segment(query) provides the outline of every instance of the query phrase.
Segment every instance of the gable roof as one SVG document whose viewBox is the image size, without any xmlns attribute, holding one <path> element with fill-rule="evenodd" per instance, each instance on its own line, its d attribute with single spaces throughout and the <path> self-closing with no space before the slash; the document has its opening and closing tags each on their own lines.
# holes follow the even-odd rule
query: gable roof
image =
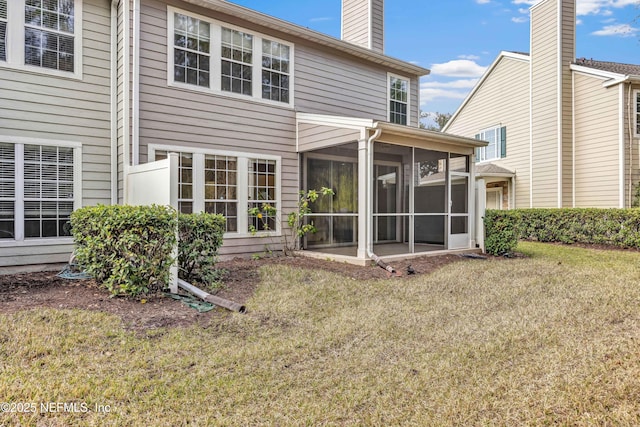
<svg viewBox="0 0 640 427">
<path fill-rule="evenodd" d="M 348 54 L 361 59 L 406 73 L 419 76 L 428 75 L 430 70 L 411 63 L 394 58 L 386 55 L 330 36 L 271 16 L 256 11 L 224 0 L 184 0 L 185 2 L 211 10 L 223 13 L 287 34 Z"/>
</svg>

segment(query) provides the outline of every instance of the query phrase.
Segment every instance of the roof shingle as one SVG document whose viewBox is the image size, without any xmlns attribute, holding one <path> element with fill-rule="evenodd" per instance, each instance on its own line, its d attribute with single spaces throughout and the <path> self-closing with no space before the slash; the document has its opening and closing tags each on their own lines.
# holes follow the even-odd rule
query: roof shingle
<svg viewBox="0 0 640 427">
<path fill-rule="evenodd" d="M 573 63 L 577 65 L 604 71 L 625 75 L 640 75 L 640 65 L 629 64 L 592 60 L 594 59 L 579 58 Z"/>
</svg>

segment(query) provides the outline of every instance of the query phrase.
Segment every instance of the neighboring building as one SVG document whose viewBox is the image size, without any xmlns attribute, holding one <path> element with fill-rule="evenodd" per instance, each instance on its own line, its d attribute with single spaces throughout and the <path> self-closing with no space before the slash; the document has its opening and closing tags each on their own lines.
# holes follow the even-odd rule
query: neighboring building
<svg viewBox="0 0 640 427">
<path fill-rule="evenodd" d="M 639 178 L 638 144 L 640 136 L 640 66 L 575 58 L 575 0 L 544 0 L 531 8 L 531 54 L 502 52 L 494 62 L 444 128 L 446 132 L 478 138 L 489 142 L 488 146 L 477 151 L 476 179 L 486 194 L 486 208 L 573 207 L 630 207 L 633 200 L 632 194 Z"/>
<path fill-rule="evenodd" d="M 65 0 L 34 8 L 20 0 L 9 2 L 6 16 L 0 22 L 7 28 L 6 57 L 0 57 L 0 76 L 3 108 L 0 112 L 0 168 L 2 172 L 0 227 L 0 266 L 65 261 L 73 247 L 65 225 L 72 209 L 98 203 L 126 203 L 143 192 L 146 200 L 153 199 L 154 187 L 132 187 L 131 174 L 142 166 L 178 152 L 177 207 L 183 212 L 221 212 L 228 219 L 222 256 L 245 255 L 263 251 L 265 244 L 278 249 L 284 221 L 279 217 L 294 209 L 300 189 L 333 187 L 336 195 L 315 205 L 313 219 L 319 231 L 304 242 L 307 249 L 349 256 L 364 262 L 374 251 L 390 256 L 475 247 L 474 228 L 473 151 L 487 144 L 474 139 L 419 130 L 419 78 L 429 70 L 383 55 L 383 0 L 343 0 L 343 41 L 221 0 Z M 266 202 L 278 209 L 276 218 L 267 218 L 270 230 L 252 234 L 250 228 L 261 223 L 247 211 Z M 56 16 L 55 24 L 40 25 L 44 15 Z"/>
</svg>

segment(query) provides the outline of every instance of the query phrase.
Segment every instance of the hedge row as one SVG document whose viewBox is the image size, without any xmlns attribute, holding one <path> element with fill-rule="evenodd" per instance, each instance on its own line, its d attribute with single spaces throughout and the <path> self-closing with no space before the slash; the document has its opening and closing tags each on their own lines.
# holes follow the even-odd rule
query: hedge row
<svg viewBox="0 0 640 427">
<path fill-rule="evenodd" d="M 224 219 L 221 215 L 206 214 L 178 215 L 174 209 L 163 206 L 146 206 L 98 205 L 77 210 L 72 213 L 71 220 L 72 233 L 76 244 L 76 262 L 114 295 L 136 296 L 162 291 L 168 286 L 170 275 L 169 271 L 175 260 L 173 251 L 176 241 L 176 224 L 179 230 L 178 260 L 180 276 L 186 280 L 207 281 L 211 276 L 224 231 Z"/>
<path fill-rule="evenodd" d="M 504 211 L 498 210 L 487 210 L 484 218 L 485 228 L 485 246 L 488 253 L 498 255 L 513 251 L 519 239 L 547 242 L 598 244 L 604 244 L 627 248 L 640 248 L 640 209 L 606 209 L 584 208 L 564 208 L 562 209 L 520 209 Z"/>
</svg>

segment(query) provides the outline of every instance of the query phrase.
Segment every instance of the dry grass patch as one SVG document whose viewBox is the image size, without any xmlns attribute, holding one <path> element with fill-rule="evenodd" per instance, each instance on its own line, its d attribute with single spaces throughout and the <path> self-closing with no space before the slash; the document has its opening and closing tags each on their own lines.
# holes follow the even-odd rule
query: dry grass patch
<svg viewBox="0 0 640 427">
<path fill-rule="evenodd" d="M 213 327 L 150 331 L 144 338 L 123 330 L 115 317 L 81 311 L 27 311 L 0 318 L 0 395 L 10 402 L 86 402 L 91 409 L 96 404 L 111 405 L 112 413 L 2 414 L 8 422 L 29 425 L 181 425 L 189 422 L 198 425 L 496 425 L 548 424 L 587 425 L 640 425 L 640 253 L 610 252 L 525 243 L 519 249 L 532 257 L 505 261 L 469 261 L 449 265 L 435 273 L 410 280 L 356 281 L 325 272 L 274 266 L 261 270 L 262 282 L 245 315 L 231 315 Z"/>
</svg>

